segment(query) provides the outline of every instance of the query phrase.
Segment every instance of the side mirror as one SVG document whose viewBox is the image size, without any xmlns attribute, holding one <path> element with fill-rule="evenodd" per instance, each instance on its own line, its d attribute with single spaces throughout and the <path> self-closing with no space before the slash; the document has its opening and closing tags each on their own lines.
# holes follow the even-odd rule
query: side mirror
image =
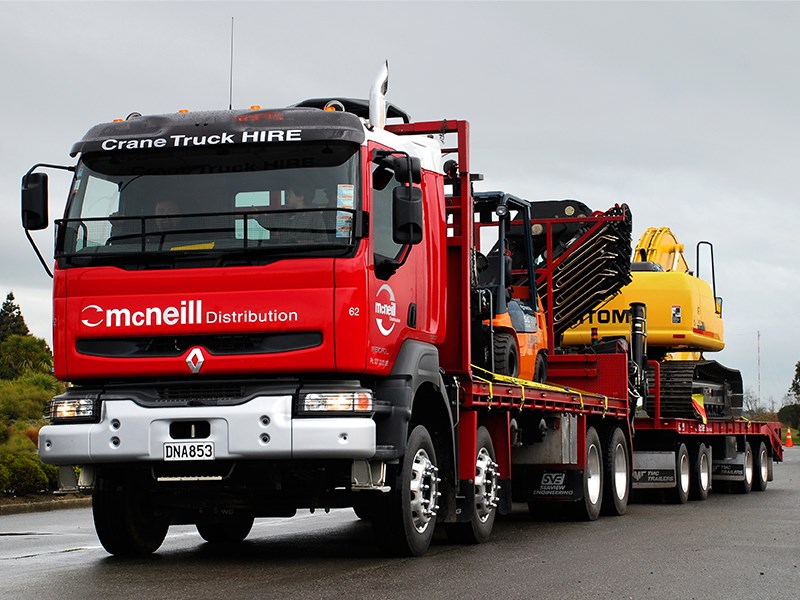
<svg viewBox="0 0 800 600">
<path fill-rule="evenodd" d="M 394 163 L 393 167 L 395 171 L 395 177 L 398 182 L 405 184 L 410 182 L 416 184 L 421 183 L 422 177 L 421 161 L 418 157 L 396 156 L 394 159 Z"/>
<path fill-rule="evenodd" d="M 406 153 L 394 154 L 388 151 L 376 151 L 372 162 L 385 168 L 394 171 L 395 178 L 399 183 L 408 184 L 410 180 L 412 184 L 421 184 L 422 176 L 421 160 L 416 157 L 409 157 Z"/>
<path fill-rule="evenodd" d="M 46 229 L 49 223 L 48 212 L 48 176 L 44 173 L 31 173 L 24 177 L 22 181 L 21 192 L 21 214 L 23 227 L 27 230 L 39 230 Z"/>
<path fill-rule="evenodd" d="M 400 186 L 393 190 L 393 241 L 399 244 L 412 245 L 422 242 L 422 227 L 423 223 L 422 204 L 422 190 L 416 187 Z"/>
</svg>

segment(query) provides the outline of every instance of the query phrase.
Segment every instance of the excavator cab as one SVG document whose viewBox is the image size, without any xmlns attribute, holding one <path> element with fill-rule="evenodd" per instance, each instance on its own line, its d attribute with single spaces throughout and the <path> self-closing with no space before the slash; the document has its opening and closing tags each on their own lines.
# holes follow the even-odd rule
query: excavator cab
<svg viewBox="0 0 800 600">
<path fill-rule="evenodd" d="M 501 192 L 483 192 L 474 194 L 475 247 L 473 253 L 472 294 L 472 335 L 473 355 L 479 363 L 479 367 L 496 374 L 543 382 L 547 375 L 547 336 L 542 305 L 536 290 L 534 252 L 529 204 L 526 200 Z"/>
</svg>

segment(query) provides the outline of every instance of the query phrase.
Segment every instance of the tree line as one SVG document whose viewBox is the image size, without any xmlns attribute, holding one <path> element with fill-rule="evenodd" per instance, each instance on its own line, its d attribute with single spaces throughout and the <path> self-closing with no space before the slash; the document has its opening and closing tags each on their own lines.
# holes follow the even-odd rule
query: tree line
<svg viewBox="0 0 800 600">
<path fill-rule="evenodd" d="M 796 364 L 794 377 L 786 394 L 794 400 L 793 404 L 788 404 L 784 406 L 778 411 L 777 416 L 781 423 L 795 429 L 800 428 L 800 360 Z"/>
<path fill-rule="evenodd" d="M 46 341 L 31 334 L 12 292 L 9 292 L 0 309 L 0 495 L 21 494 L 50 490 L 57 487 L 57 468 L 51 465 L 45 465 L 39 460 L 37 452 L 38 431 L 46 421 L 45 415 L 51 398 L 64 391 L 64 386 L 52 375 L 53 365 L 52 353 Z"/>
</svg>

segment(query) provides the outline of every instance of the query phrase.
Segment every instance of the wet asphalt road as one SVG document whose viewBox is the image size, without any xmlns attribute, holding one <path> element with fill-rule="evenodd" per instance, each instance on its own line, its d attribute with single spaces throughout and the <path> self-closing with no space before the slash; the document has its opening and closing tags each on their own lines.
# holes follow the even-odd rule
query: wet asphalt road
<svg viewBox="0 0 800 600">
<path fill-rule="evenodd" d="M 158 554 L 143 560 L 118 560 L 106 554 L 95 537 L 90 509 L 71 509 L 29 514 L 0 516 L 0 599 L 83 598 L 304 598 L 554 598 L 717 599 L 796 598 L 800 585 L 800 447 L 786 450 L 786 461 L 775 468 L 775 478 L 766 492 L 746 495 L 712 494 L 707 501 L 682 505 L 632 504 L 626 517 L 605 517 L 594 523 L 532 521 L 522 504 L 511 516 L 498 521 L 491 541 L 481 546 L 452 546 L 439 534 L 427 555 L 416 559 L 389 559 L 378 554 L 369 524 L 359 521 L 350 510 L 301 514 L 292 520 L 260 519 L 245 543 L 225 548 L 209 546 L 190 526 L 173 527 Z"/>
</svg>

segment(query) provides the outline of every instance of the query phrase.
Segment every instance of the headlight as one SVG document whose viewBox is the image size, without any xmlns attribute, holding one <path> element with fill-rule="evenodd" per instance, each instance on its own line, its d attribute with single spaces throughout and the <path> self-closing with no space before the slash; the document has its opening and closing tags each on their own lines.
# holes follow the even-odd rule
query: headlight
<svg viewBox="0 0 800 600">
<path fill-rule="evenodd" d="M 53 423 L 98 422 L 100 417 L 99 410 L 99 401 L 97 397 L 87 396 L 60 396 L 51 400 L 50 406 L 49 417 Z"/>
<path fill-rule="evenodd" d="M 371 412 L 373 409 L 373 400 L 372 393 L 368 391 L 359 391 L 357 392 L 341 392 L 339 393 L 333 392 L 328 393 L 316 392 L 307 393 L 301 398 L 300 409 L 305 412 Z"/>
</svg>

